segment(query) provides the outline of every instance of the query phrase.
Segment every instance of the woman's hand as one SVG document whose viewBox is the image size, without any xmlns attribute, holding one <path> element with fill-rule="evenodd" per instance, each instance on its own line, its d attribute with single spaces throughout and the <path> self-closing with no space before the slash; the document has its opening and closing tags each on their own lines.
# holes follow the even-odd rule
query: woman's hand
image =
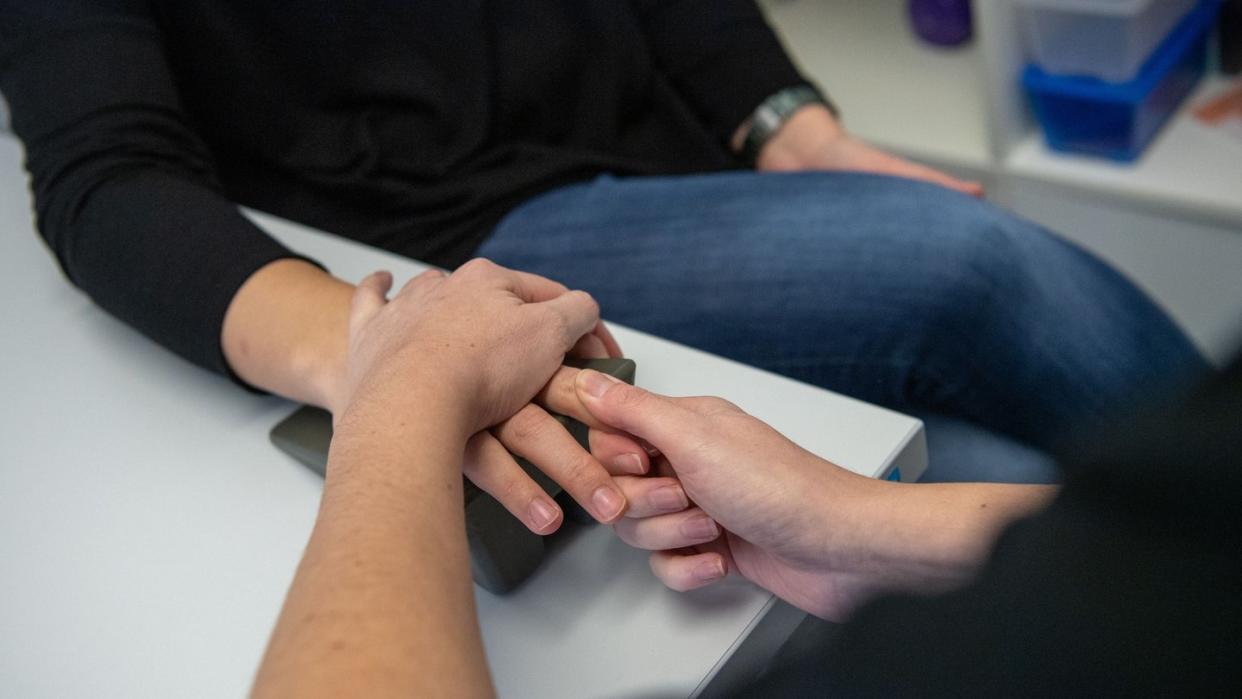
<svg viewBox="0 0 1242 699">
<path fill-rule="evenodd" d="M 619 536 L 632 546 L 650 550 L 653 573 L 672 589 L 686 590 L 707 585 L 734 571 L 801 608 L 824 618 L 838 619 L 879 591 L 906 589 L 934 592 L 956 585 L 972 573 L 1003 525 L 1044 504 L 1054 491 L 1036 486 L 971 484 L 915 485 L 889 483 L 862 477 L 816 457 L 730 403 L 719 398 L 668 398 L 625 384 L 597 372 L 583 371 L 575 376 L 573 397 L 602 425 L 642 438 L 663 454 L 654 461 L 661 488 L 680 482 L 690 506 L 677 512 L 642 500 L 649 491 L 626 481 L 632 515 L 614 525 Z M 553 383 L 562 385 L 540 395 L 550 405 L 571 402 L 563 385 L 568 370 L 561 370 Z"/>
<path fill-rule="evenodd" d="M 611 475 L 644 474 L 650 465 L 644 450 L 628 438 L 593 429 L 590 437 L 593 454 L 586 452 L 545 410 L 528 402 L 560 364 L 567 351 L 579 357 L 619 355 L 619 347 L 599 321 L 596 304 L 583 292 L 573 292 L 545 278 L 506 269 L 483 260 L 474 260 L 449 276 L 433 270 L 411 280 L 391 302 L 384 300 L 392 280 L 385 272 L 372 275 L 359 284 L 351 310 L 347 390 L 349 404 L 358 400 L 390 401 L 394 394 L 420 401 L 437 400 L 445 410 L 462 409 L 466 427 L 473 434 L 465 448 L 462 471 L 479 487 L 495 497 L 535 533 L 549 534 L 564 521 L 560 507 L 518 466 L 510 452 L 527 457 L 600 521 L 612 522 L 626 510 L 626 499 Z"/>
<path fill-rule="evenodd" d="M 651 569 L 666 585 L 679 591 L 711 584 L 733 570 L 801 608 L 826 617 L 839 617 L 865 590 L 866 582 L 854 574 L 852 562 L 855 535 L 839 504 L 866 498 L 875 482 L 844 470 L 818 458 L 728 402 L 717 398 L 668 398 L 622 384 L 596 372 L 581 372 L 576 379 L 577 398 L 599 421 L 648 441 L 663 454 L 657 461 L 657 472 L 666 477 L 675 477 L 694 506 L 679 512 L 623 519 L 614 526 L 619 536 L 633 546 L 652 550 Z"/>
<path fill-rule="evenodd" d="M 399 400 L 439 398 L 446 410 L 459 410 L 464 427 L 472 434 L 511 417 L 534 396 L 560 365 L 565 354 L 599 326 L 599 308 L 586 292 L 569 290 L 542 277 L 514 271 L 481 259 L 470 261 L 451 275 L 432 270 L 410 280 L 390 302 L 385 298 L 393 280 L 387 272 L 376 273 L 360 282 L 351 306 L 347 368 L 348 404 L 341 419 L 348 419 L 349 411 L 360 402 L 402 395 Z"/>
<path fill-rule="evenodd" d="M 897 157 L 867 144 L 848 134 L 824 107 L 812 105 L 798 110 L 760 151 L 756 168 L 761 171 L 794 171 L 813 170 L 866 172 L 926 181 L 973 196 L 983 196 L 983 187 L 979 183 L 964 181 L 937 170 Z"/>
</svg>

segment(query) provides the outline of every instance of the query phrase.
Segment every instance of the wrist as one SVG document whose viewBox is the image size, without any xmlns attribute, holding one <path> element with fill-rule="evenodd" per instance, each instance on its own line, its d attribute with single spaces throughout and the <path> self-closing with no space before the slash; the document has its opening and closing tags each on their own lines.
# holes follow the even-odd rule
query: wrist
<svg viewBox="0 0 1242 699">
<path fill-rule="evenodd" d="M 815 549 L 816 561 L 820 566 L 837 570 L 861 570 L 873 556 L 876 533 L 887 525 L 882 515 L 877 514 L 876 506 L 885 496 L 884 482 L 857 474 L 829 462 L 817 459 L 821 464 L 819 482 L 806 491 L 817 494 L 811 511 L 815 518 L 813 529 L 821 534 Z"/>
<path fill-rule="evenodd" d="M 420 369 L 415 371 L 403 371 L 399 377 L 394 371 L 380 372 L 364 378 L 354 389 L 336 417 L 332 449 L 347 452 L 363 449 L 376 457 L 356 462 L 358 468 L 368 470 L 384 469 L 393 466 L 399 469 L 415 460 L 438 454 L 440 464 L 456 473 L 467 441 L 473 432 L 462 396 L 442 377 L 429 370 Z"/>
<path fill-rule="evenodd" d="M 817 104 L 809 104 L 795 111 L 759 152 L 756 162 L 756 169 L 762 171 L 789 171 L 803 169 L 821 152 L 832 144 L 847 137 L 846 131 L 828 108 Z"/>
<path fill-rule="evenodd" d="M 333 277 L 319 267 L 299 259 L 279 259 L 257 270 L 236 293 L 226 313 L 221 333 L 221 345 L 228 365 L 238 377 L 250 385 L 299 401 L 310 403 L 335 411 L 343 407 L 345 389 L 348 316 L 354 287 Z"/>
</svg>

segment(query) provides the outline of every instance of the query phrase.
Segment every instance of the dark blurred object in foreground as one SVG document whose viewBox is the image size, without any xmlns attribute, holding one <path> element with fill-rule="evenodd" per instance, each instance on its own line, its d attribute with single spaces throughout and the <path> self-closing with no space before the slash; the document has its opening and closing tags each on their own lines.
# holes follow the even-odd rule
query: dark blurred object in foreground
<svg viewBox="0 0 1242 699">
<path fill-rule="evenodd" d="M 1218 23 L 1220 42 L 1220 61 L 1221 71 L 1226 74 L 1235 75 L 1242 72 L 1242 0 L 1226 0 L 1222 8 Z"/>
</svg>

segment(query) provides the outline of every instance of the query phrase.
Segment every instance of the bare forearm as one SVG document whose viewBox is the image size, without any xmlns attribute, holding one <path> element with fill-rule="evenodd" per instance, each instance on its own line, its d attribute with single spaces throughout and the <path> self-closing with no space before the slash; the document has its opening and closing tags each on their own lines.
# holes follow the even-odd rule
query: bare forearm
<svg viewBox="0 0 1242 699">
<path fill-rule="evenodd" d="M 460 461 L 466 437 L 451 417 L 392 400 L 364 415 L 351 407 L 334 441 L 320 514 L 258 676 L 253 694 L 260 697 L 369 696 L 486 696 L 492 693 L 477 625 L 461 505 Z"/>
<path fill-rule="evenodd" d="M 954 587 L 972 576 L 986 557 L 1000 532 L 1009 524 L 1046 506 L 1058 491 L 1054 486 L 974 483 L 946 484 L 914 484 L 876 483 L 875 493 L 859 506 L 871 508 L 865 520 L 876 524 L 867 536 L 868 550 L 862 563 L 883 570 L 892 588 L 931 592 Z"/>
<path fill-rule="evenodd" d="M 226 359 L 234 372 L 249 384 L 292 399 L 331 409 L 339 408 L 341 385 L 345 372 L 349 307 L 353 286 L 302 260 L 285 259 L 268 264 L 252 275 L 236 294 L 227 312 L 222 330 L 221 341 Z"/>
</svg>

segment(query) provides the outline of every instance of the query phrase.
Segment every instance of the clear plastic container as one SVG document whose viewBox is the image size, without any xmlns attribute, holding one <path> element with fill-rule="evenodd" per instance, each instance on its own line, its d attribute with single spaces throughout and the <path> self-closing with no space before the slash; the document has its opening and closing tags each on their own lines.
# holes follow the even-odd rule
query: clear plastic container
<svg viewBox="0 0 1242 699">
<path fill-rule="evenodd" d="M 1053 150 L 1089 154 L 1126 162 L 1137 159 L 1205 73 L 1208 39 L 1220 6 L 1219 0 L 1200 0 L 1197 8 L 1175 27 L 1134 80 L 1124 83 L 1110 83 L 1091 78 L 1052 75 L 1033 65 L 1027 67 L 1023 75 L 1023 82 L 1049 145 Z"/>
<path fill-rule="evenodd" d="M 1196 4 L 1196 0 L 1018 0 L 1024 11 L 1023 22 L 1032 61 L 1049 74 L 1093 77 L 1110 82 L 1124 82 L 1134 79 L 1155 49 L 1178 23 Z"/>
</svg>

